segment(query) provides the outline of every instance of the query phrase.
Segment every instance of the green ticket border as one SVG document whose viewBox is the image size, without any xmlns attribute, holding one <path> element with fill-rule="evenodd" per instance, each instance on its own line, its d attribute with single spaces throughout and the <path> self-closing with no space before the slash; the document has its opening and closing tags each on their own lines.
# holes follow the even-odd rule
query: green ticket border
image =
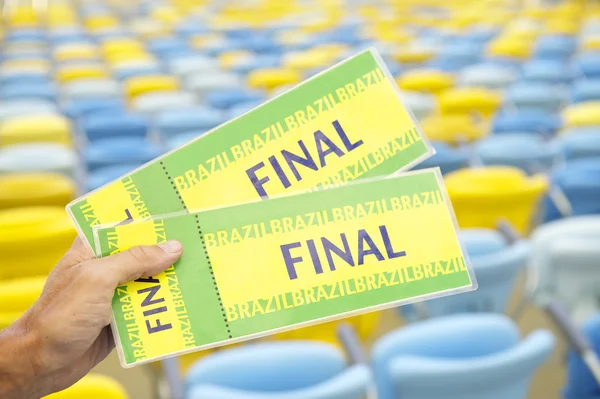
<svg viewBox="0 0 600 399">
<path fill-rule="evenodd" d="M 89 237 L 81 226 L 88 225 L 79 205 L 85 203 L 87 197 L 118 181 L 134 176 L 137 180 L 152 183 L 142 186 L 136 185 L 146 204 L 150 209 L 150 204 L 160 208 L 167 203 L 178 208 L 182 212 L 189 212 L 179 195 L 178 189 L 173 185 L 168 166 L 180 167 L 172 157 L 176 152 L 185 151 L 191 144 L 201 140 L 209 141 L 222 139 L 222 136 L 227 138 L 227 132 L 234 131 L 242 118 L 262 118 L 261 109 L 276 101 L 289 101 L 289 99 L 281 98 L 289 95 L 293 92 L 298 93 L 309 83 L 324 78 L 324 75 L 332 70 L 346 67 L 349 68 L 353 61 L 357 62 L 368 54 L 372 56 L 375 62 L 394 89 L 398 98 L 402 104 L 421 140 L 421 145 L 411 146 L 413 152 L 424 146 L 424 152 L 413 160 L 398 169 L 382 170 L 392 162 L 387 161 L 370 170 L 357 180 L 367 179 L 377 176 L 394 175 L 410 169 L 436 153 L 414 114 L 403 99 L 403 95 L 382 58 L 373 46 L 354 55 L 309 78 L 289 90 L 274 97 L 253 109 L 212 129 L 195 139 L 154 159 L 130 172 L 72 201 L 66 205 L 66 209 L 74 224 L 79 236 L 83 237 L 85 243 L 94 253 L 97 249 L 93 247 L 93 225 L 88 230 L 91 237 Z M 164 190 L 164 195 L 157 197 L 147 194 L 151 191 L 155 191 L 157 184 L 164 188 L 171 186 L 170 190 Z M 221 135 L 210 134 L 218 131 L 223 131 Z M 160 181 L 156 180 L 159 176 L 165 178 Z M 101 224 L 112 223 L 102 221 Z M 144 174 L 138 172 L 149 172 Z M 293 107 L 297 107 L 296 102 Z"/>
<path fill-rule="evenodd" d="M 202 345 L 139 361 L 127 362 L 117 326 L 114 311 L 111 324 L 118 354 L 122 367 L 129 368 L 144 364 L 161 360 L 172 357 L 264 337 L 278 333 L 315 325 L 331 321 L 340 320 L 345 318 L 433 299 L 474 291 L 478 288 L 476 277 L 467 251 L 463 243 L 459 241 L 463 258 L 471 284 L 399 300 L 353 310 L 294 324 L 214 342 Z M 287 197 L 293 197 L 307 195 L 312 195 L 326 191 L 342 189 L 355 185 L 367 184 L 383 180 L 398 179 L 412 175 L 433 173 L 441 195 L 448 211 L 455 235 L 458 237 L 459 225 L 439 168 L 429 168 L 395 174 L 391 176 L 360 179 L 348 183 L 342 186 L 329 188 L 313 192 L 306 192 L 302 193 L 294 192 L 275 195 L 266 202 Z M 248 204 L 266 201 L 261 199 L 256 199 L 247 202 L 224 206 L 217 206 L 190 213 L 183 211 L 161 215 L 154 215 L 148 218 L 135 220 L 130 223 L 146 222 L 159 219 L 167 220 L 181 216 L 194 214 L 196 215 L 212 211 L 238 207 Z M 93 226 L 94 243 L 97 249 L 96 256 L 102 257 L 99 232 L 117 226 L 121 223 L 107 224 Z M 217 285 L 216 299 L 220 298 Z M 211 285 L 209 280 L 206 284 Z"/>
</svg>

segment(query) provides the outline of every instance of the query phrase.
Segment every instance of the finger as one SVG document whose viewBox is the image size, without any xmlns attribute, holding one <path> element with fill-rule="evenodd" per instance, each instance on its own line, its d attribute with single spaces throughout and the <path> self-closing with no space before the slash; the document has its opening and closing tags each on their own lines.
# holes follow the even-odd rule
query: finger
<svg viewBox="0 0 600 399">
<path fill-rule="evenodd" d="M 115 287 L 144 276 L 150 276 L 158 274 L 175 263 L 180 257 L 183 251 L 182 245 L 177 241 L 168 241 L 157 245 L 149 246 L 137 246 L 111 256 L 95 260 L 90 262 L 90 266 L 102 272 L 110 281 L 114 282 Z"/>
<path fill-rule="evenodd" d="M 70 248 L 67 252 L 63 257 L 59 263 L 61 265 L 71 266 L 95 258 L 94 254 L 87 244 L 78 236 L 77 236 L 74 241 Z"/>
</svg>

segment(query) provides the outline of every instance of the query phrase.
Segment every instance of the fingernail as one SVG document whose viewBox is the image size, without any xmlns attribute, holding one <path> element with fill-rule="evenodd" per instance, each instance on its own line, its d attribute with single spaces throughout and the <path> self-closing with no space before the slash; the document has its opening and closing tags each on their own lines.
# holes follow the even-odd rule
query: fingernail
<svg viewBox="0 0 600 399">
<path fill-rule="evenodd" d="M 182 244 L 178 241 L 172 240 L 161 243 L 157 245 L 166 252 L 169 253 L 179 253 L 182 249 Z"/>
</svg>

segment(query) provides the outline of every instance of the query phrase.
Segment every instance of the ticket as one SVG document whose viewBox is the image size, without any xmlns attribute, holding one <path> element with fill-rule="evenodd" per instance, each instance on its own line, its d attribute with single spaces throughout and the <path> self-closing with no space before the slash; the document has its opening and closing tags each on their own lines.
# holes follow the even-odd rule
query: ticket
<svg viewBox="0 0 600 399">
<path fill-rule="evenodd" d="M 81 236 L 86 238 L 88 244 L 93 245 L 92 226 L 176 212 L 187 212 L 217 206 L 240 203 L 292 192 L 303 192 L 342 185 L 355 179 L 387 175 L 410 168 L 433 154 L 434 150 L 421 133 L 410 111 L 405 108 L 394 80 L 375 50 L 367 50 L 336 65 L 255 109 L 148 163 L 133 172 L 70 203 L 67 208 Z"/>
<path fill-rule="evenodd" d="M 475 279 L 457 237 L 457 225 L 439 169 L 425 169 L 391 177 L 360 180 L 343 186 L 295 195 L 283 194 L 269 199 L 187 213 L 181 213 L 109 226 L 94 226 L 93 233 L 98 256 L 107 256 L 137 245 L 151 245 L 170 240 L 179 240 L 185 248 L 181 259 L 159 275 L 139 279 L 117 288 L 112 303 L 114 317 L 113 328 L 122 364 L 127 367 L 172 356 L 223 345 L 380 309 L 475 289 Z"/>
</svg>

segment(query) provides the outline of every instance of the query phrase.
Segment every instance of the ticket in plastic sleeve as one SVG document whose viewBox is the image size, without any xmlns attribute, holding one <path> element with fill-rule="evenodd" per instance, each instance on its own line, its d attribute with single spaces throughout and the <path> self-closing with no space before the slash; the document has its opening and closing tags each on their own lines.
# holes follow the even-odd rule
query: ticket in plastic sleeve
<svg viewBox="0 0 600 399">
<path fill-rule="evenodd" d="M 185 246 L 182 258 L 160 275 L 140 279 L 117 288 L 113 299 L 114 331 L 122 363 L 126 367 L 202 349 L 214 347 L 397 305 L 475 289 L 475 281 L 457 237 L 457 225 L 438 169 L 428 169 L 386 178 L 369 179 L 330 189 L 291 195 L 191 213 L 161 216 L 114 226 L 96 226 L 93 230 L 98 256 L 107 256 L 137 245 L 149 245 L 177 239 Z"/>
<path fill-rule="evenodd" d="M 435 152 L 420 132 L 410 112 L 403 106 L 397 86 L 376 51 L 368 50 L 348 59 L 251 111 L 205 134 L 197 139 L 70 203 L 67 208 L 79 232 L 92 245 L 92 226 L 182 211 L 187 212 L 217 206 L 229 205 L 282 194 L 338 186 L 355 179 L 382 176 L 410 168 Z"/>
</svg>

